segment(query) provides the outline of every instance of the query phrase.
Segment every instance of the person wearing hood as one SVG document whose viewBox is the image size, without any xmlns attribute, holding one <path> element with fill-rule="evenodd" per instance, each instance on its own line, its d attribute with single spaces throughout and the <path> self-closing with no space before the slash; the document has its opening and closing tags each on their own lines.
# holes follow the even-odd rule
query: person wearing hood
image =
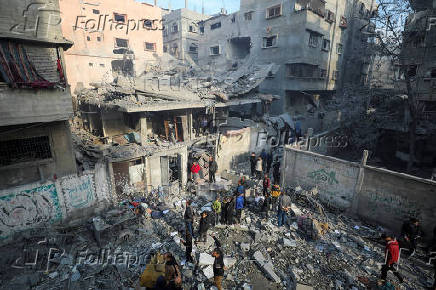
<svg viewBox="0 0 436 290">
<path fill-rule="evenodd" d="M 383 235 L 382 237 L 385 241 L 386 243 L 385 254 L 385 263 L 382 267 L 381 272 L 381 278 L 382 280 L 386 280 L 388 271 L 392 271 L 397 278 L 399 279 L 400 283 L 403 283 L 404 279 L 403 278 L 398 271 L 399 251 L 399 244 L 397 240 L 391 235 Z"/>
</svg>

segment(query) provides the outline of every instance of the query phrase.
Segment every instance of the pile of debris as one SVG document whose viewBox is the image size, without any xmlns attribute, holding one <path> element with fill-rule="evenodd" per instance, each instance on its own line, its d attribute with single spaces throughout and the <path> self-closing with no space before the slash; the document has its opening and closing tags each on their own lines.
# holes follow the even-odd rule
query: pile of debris
<svg viewBox="0 0 436 290">
<path fill-rule="evenodd" d="M 90 223 L 42 231 L 25 236 L 22 240 L 2 248 L 1 288 L 10 289 L 20 286 L 35 289 L 107 289 L 111 288 L 130 289 L 138 285 L 141 274 L 157 253 L 172 252 L 182 268 L 184 289 L 213 289 L 213 259 L 210 255 L 215 245 L 210 235 L 208 241 L 194 246 L 195 264 L 185 263 L 183 242 L 184 232 L 183 214 L 185 201 L 179 195 L 163 196 L 157 193 L 145 197 L 124 201 L 101 216 L 90 219 Z M 292 197 L 294 202 L 292 208 L 295 215 L 289 219 L 288 225 L 284 228 L 277 227 L 275 214 L 270 212 L 270 217 L 263 218 L 260 209 L 261 197 L 247 194 L 245 211 L 240 225 L 216 225 L 208 234 L 214 234 L 221 243 L 227 269 L 224 282 L 224 289 L 315 289 L 378 289 L 376 284 L 384 258 L 382 241 L 378 238 L 384 230 L 340 214 L 328 211 L 320 204 L 312 193 L 297 189 Z M 401 259 L 400 269 L 407 282 L 397 286 L 401 289 L 421 289 L 431 283 L 432 268 L 426 265 L 419 257 Z M 194 200 L 192 205 L 198 215 L 201 211 L 211 211 L 210 201 L 205 197 L 192 195 L 184 197 Z M 45 257 L 35 260 L 35 251 L 39 249 L 39 257 L 45 251 Z"/>
</svg>

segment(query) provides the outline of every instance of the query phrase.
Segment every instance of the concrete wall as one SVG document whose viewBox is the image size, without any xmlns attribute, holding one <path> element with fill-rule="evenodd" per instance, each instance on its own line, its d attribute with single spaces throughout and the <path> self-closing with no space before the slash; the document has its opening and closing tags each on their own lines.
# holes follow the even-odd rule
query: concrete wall
<svg viewBox="0 0 436 290">
<path fill-rule="evenodd" d="M 17 129 L 7 134 L 0 135 L 0 142 L 4 141 L 29 138 L 35 137 L 48 136 L 50 144 L 52 158 L 43 160 L 24 162 L 19 161 L 20 156 L 16 156 L 18 161 L 8 166 L 0 167 L 0 189 L 31 183 L 42 180 L 54 180 L 55 176 L 58 178 L 75 173 L 76 173 L 76 163 L 72 151 L 72 143 L 70 129 L 68 121 L 55 122 L 29 128 Z"/>
<path fill-rule="evenodd" d="M 355 214 L 370 222 L 379 224 L 398 232 L 404 220 L 413 217 L 419 218 L 428 237 L 432 236 L 432 231 L 436 222 L 436 182 L 382 169 L 346 161 L 310 152 L 298 150 L 286 147 L 284 156 L 282 174 L 284 186 L 290 186 L 301 185 L 309 189 L 317 187 L 321 198 L 332 205 L 347 210 L 350 214 Z"/>
<path fill-rule="evenodd" d="M 77 0 L 60 0 L 60 9 L 62 13 L 62 29 L 64 36 L 74 42 L 74 46 L 66 52 L 65 56 L 67 68 L 67 74 L 73 93 L 79 82 L 86 87 L 93 82 L 113 81 L 112 61 L 123 61 L 124 53 L 118 54 L 114 53 L 115 47 L 115 38 L 129 39 L 129 50 L 133 53 L 132 57 L 134 74 L 139 75 L 144 72 L 147 62 L 154 61 L 156 56 L 162 56 L 162 13 L 160 8 L 144 3 L 137 2 L 133 0 L 121 1 L 112 0 L 106 1 L 89 1 L 85 2 Z M 129 31 L 126 25 L 114 24 L 113 13 L 126 14 Z M 143 24 L 145 19 L 155 21 L 153 29 L 144 29 Z M 145 42 L 155 43 L 156 51 L 150 51 L 145 49 Z M 85 26 L 88 20 L 88 26 L 86 31 Z"/>
<path fill-rule="evenodd" d="M 25 231 L 47 226 L 58 223 L 68 222 L 74 219 L 84 219 L 97 212 L 110 202 L 110 183 L 108 182 L 106 166 L 102 164 L 98 164 L 94 172 L 85 172 L 83 176 L 72 175 L 53 181 L 42 183 L 35 183 L 0 191 L 0 243 L 4 243 L 12 240 L 15 234 Z"/>
</svg>

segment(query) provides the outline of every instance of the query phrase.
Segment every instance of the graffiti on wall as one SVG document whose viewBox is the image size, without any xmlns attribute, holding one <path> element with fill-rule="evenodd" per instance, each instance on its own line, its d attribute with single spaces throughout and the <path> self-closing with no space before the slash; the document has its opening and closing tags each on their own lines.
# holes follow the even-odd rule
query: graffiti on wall
<svg viewBox="0 0 436 290">
<path fill-rule="evenodd" d="M 4 239 L 9 237 L 15 232 L 22 231 L 34 227 L 39 224 L 56 222 L 61 220 L 63 216 L 55 184 L 49 184 L 29 189 L 19 189 L 14 192 L 9 192 L 1 196 L 0 197 L 0 208 L 2 209 L 0 212 L 0 239 Z"/>
<path fill-rule="evenodd" d="M 96 199 L 94 183 L 93 179 L 93 175 L 83 175 L 85 176 L 70 178 L 66 178 L 61 181 L 61 185 L 64 196 L 65 203 L 67 212 L 71 211 L 71 210 L 89 207 L 93 205 Z"/>
<path fill-rule="evenodd" d="M 398 195 L 394 195 L 385 193 L 375 192 L 365 192 L 368 197 L 368 208 L 371 213 L 374 214 L 381 211 L 386 214 L 389 214 L 406 217 L 418 217 L 421 212 L 419 204 L 417 202 L 409 200 Z"/>
<path fill-rule="evenodd" d="M 328 172 L 328 171 L 324 169 L 321 169 L 307 173 L 307 177 L 311 179 L 318 184 L 318 183 L 322 183 L 330 185 L 338 184 L 339 183 L 337 179 L 336 178 L 336 172 L 332 171 Z"/>
</svg>

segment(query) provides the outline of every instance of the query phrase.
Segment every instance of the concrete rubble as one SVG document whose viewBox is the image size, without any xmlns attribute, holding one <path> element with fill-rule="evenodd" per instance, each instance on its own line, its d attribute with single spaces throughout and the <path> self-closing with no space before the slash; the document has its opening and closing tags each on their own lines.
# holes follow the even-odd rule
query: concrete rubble
<svg viewBox="0 0 436 290">
<path fill-rule="evenodd" d="M 60 228 L 43 229 L 25 234 L 15 243 L 3 247 L 0 259 L 3 266 L 0 275 L 1 289 L 14 289 L 18 287 L 25 289 L 130 289 L 136 287 L 141 274 L 153 253 L 172 252 L 181 266 L 185 289 L 211 289 L 214 258 L 210 255 L 215 246 L 211 236 L 207 242 L 194 245 L 193 253 L 197 264 L 185 263 L 184 247 L 179 241 L 184 238 L 183 199 L 173 194 L 164 201 L 144 197 L 140 200 L 148 209 L 142 217 L 135 216 L 126 204 L 122 203 L 84 224 L 74 224 Z M 298 215 L 290 218 L 285 228 L 277 228 L 275 214 L 270 214 L 270 218 L 263 219 L 254 197 L 247 197 L 247 206 L 241 225 L 225 226 L 220 224 L 210 229 L 222 244 L 226 268 L 224 283 L 226 289 L 311 289 L 374 289 L 380 271 L 379 267 L 384 260 L 383 245 L 378 237 L 383 229 L 346 216 L 332 209 L 323 211 L 306 197 L 310 193 L 301 189 L 292 196 L 294 209 L 298 209 Z M 400 269 L 407 278 L 406 283 L 398 285 L 399 289 L 421 289 L 427 285 L 432 269 L 416 259 L 402 259 Z M 205 197 L 188 196 L 194 200 L 193 207 L 197 213 L 210 203 Z M 91 226 L 93 220 L 97 222 L 101 231 L 101 249 L 97 244 L 95 234 Z M 41 257 L 33 267 L 29 262 L 37 249 Z M 313 228 L 312 224 L 328 222 L 328 230 Z M 47 256 L 49 247 L 59 250 L 52 252 L 47 266 Z M 197 219 L 193 229 L 199 228 Z M 312 233 L 319 230 L 317 236 Z"/>
</svg>

